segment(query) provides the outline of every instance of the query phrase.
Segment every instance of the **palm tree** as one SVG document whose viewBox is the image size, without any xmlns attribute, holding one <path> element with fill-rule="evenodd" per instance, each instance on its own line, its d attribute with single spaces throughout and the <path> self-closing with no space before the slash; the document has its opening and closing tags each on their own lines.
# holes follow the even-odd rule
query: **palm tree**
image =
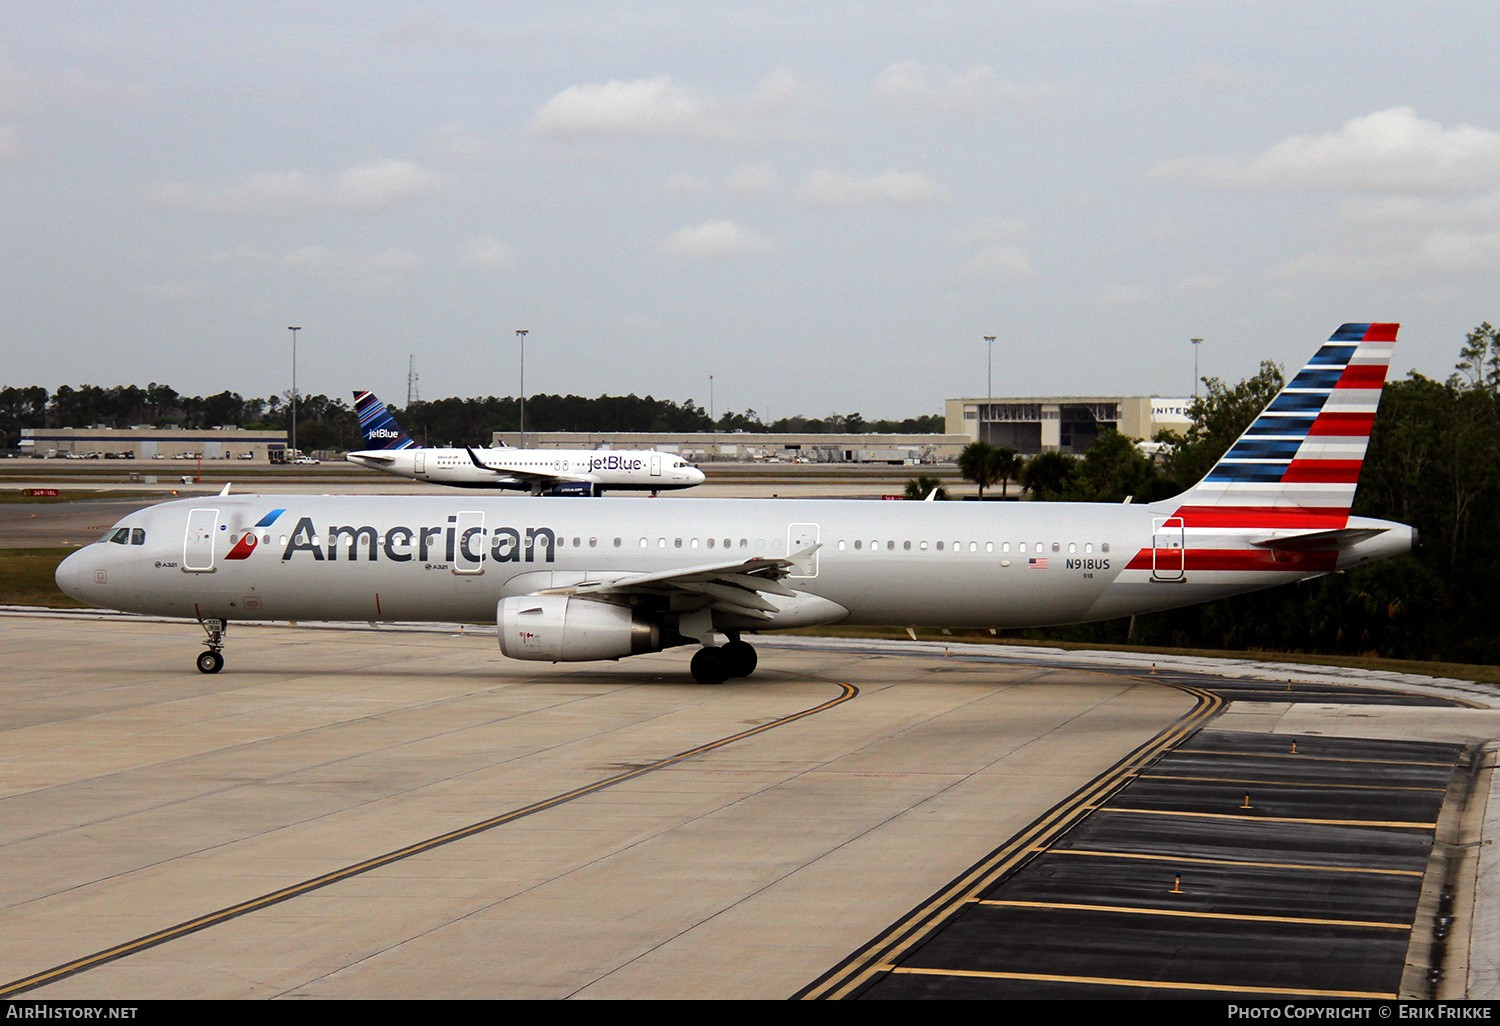
<svg viewBox="0 0 1500 1026">
<path fill-rule="evenodd" d="M 998 461 L 999 451 L 989 443 L 982 441 L 976 441 L 964 447 L 958 458 L 958 466 L 963 478 L 974 482 L 978 485 L 980 497 L 982 500 L 985 487 L 994 483 L 999 477 Z"/>
</svg>

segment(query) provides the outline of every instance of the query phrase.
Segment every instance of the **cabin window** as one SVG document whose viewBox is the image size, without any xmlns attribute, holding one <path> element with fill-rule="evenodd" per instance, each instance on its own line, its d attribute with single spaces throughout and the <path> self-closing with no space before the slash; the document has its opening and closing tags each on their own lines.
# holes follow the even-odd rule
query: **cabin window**
<svg viewBox="0 0 1500 1026">
<path fill-rule="evenodd" d="M 674 547 L 680 549 L 683 543 L 681 538 L 675 538 L 674 541 Z"/>
<path fill-rule="evenodd" d="M 971 541 L 969 544 L 969 550 L 972 554 L 972 552 L 977 552 L 977 543 Z"/>
<path fill-rule="evenodd" d="M 987 542 L 984 550 L 988 553 L 994 553 L 994 542 Z"/>
<path fill-rule="evenodd" d="M 1026 543 L 1019 543 L 1018 548 L 1018 552 L 1023 554 L 1027 552 L 1027 548 Z"/>
<path fill-rule="evenodd" d="M 1060 552 L 1060 543 L 1056 542 L 1052 542 L 1052 552 L 1056 553 Z"/>
<path fill-rule="evenodd" d="M 1003 542 L 1000 550 L 1004 553 L 1010 553 L 1010 542 Z"/>
<path fill-rule="evenodd" d="M 856 539 L 854 542 L 854 546 L 855 550 L 862 550 L 862 540 Z"/>
<path fill-rule="evenodd" d="M 1069 554 L 1075 554 L 1077 551 L 1077 547 L 1076 543 L 1069 543 L 1068 550 Z"/>
<path fill-rule="evenodd" d="M 888 551 L 893 551 L 895 548 L 895 544 L 894 540 L 889 540 L 886 546 Z"/>
<path fill-rule="evenodd" d="M 666 548 L 666 539 L 663 537 L 659 538 L 658 545 L 659 548 Z"/>
<path fill-rule="evenodd" d="M 906 551 L 910 551 L 912 546 L 911 540 L 905 540 L 903 543 L 903 549 Z"/>
<path fill-rule="evenodd" d="M 696 550 L 699 546 L 699 540 L 695 538 L 690 540 L 690 547 Z"/>
<path fill-rule="evenodd" d="M 581 547 L 582 543 L 580 537 L 574 537 L 573 542 L 573 546 L 576 548 Z"/>
<path fill-rule="evenodd" d="M 715 539 L 711 537 L 707 539 L 707 547 L 711 549 L 715 547 Z"/>
<path fill-rule="evenodd" d="M 962 543 L 958 541 L 955 541 L 952 547 L 952 551 L 956 553 L 960 552 L 962 547 Z"/>
<path fill-rule="evenodd" d="M 748 539 L 742 538 L 739 543 L 739 547 L 742 549 L 748 548 Z"/>
<path fill-rule="evenodd" d="M 944 545 L 943 541 L 937 541 L 935 544 L 936 551 L 943 551 Z"/>
<path fill-rule="evenodd" d="M 1084 550 L 1086 554 L 1093 552 L 1093 547 L 1092 543 L 1086 543 Z"/>
<path fill-rule="evenodd" d="M 725 538 L 723 541 L 723 548 L 727 549 L 731 548 L 731 539 Z"/>
<path fill-rule="evenodd" d="M 928 547 L 928 542 L 924 540 L 919 543 L 919 549 L 922 551 L 927 551 Z"/>
<path fill-rule="evenodd" d="M 1110 549 L 1109 543 L 1106 542 L 1101 544 L 1101 553 L 1109 553 Z"/>
<path fill-rule="evenodd" d="M 846 547 L 846 542 L 843 540 L 839 540 L 837 544 L 837 549 L 840 551 L 845 551 Z"/>
<path fill-rule="evenodd" d="M 648 544 L 647 538 L 643 537 L 640 540 L 640 547 L 645 548 Z"/>
<path fill-rule="evenodd" d="M 597 537 L 591 537 L 588 543 L 590 548 L 593 548 L 597 547 Z"/>
<path fill-rule="evenodd" d="M 879 547 L 879 543 L 878 540 L 871 540 L 870 545 L 871 551 L 878 551 Z"/>
</svg>

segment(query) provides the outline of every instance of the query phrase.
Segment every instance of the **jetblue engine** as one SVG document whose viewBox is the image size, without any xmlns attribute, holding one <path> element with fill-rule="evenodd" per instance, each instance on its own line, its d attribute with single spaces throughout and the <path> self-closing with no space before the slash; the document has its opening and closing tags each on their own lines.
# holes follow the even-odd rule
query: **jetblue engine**
<svg viewBox="0 0 1500 1026">
<path fill-rule="evenodd" d="M 660 625 L 629 607 L 560 595 L 525 595 L 500 600 L 497 609 L 497 628 L 501 652 L 509 658 L 557 662 L 614 659 L 663 649 Z"/>
</svg>

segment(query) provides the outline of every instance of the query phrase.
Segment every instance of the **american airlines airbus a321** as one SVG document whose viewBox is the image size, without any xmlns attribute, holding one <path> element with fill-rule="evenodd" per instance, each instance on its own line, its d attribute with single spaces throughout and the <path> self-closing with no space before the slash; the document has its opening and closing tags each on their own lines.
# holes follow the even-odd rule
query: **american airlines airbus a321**
<svg viewBox="0 0 1500 1026">
<path fill-rule="evenodd" d="M 609 490 L 658 492 L 692 487 L 705 481 L 704 473 L 675 454 L 648 450 L 568 450 L 508 448 L 419 448 L 386 407 L 370 391 L 355 392 L 355 407 L 367 449 L 347 454 L 346 460 L 402 477 L 460 487 L 521 490 L 536 494 L 598 496 Z"/>
<path fill-rule="evenodd" d="M 233 620 L 453 621 L 497 624 L 501 652 L 512 658 L 553 662 L 616 659 L 696 642 L 691 675 L 705 685 L 752 674 L 758 657 L 743 635 L 765 630 L 828 624 L 1012 628 L 1099 620 L 1180 607 L 1326 574 L 1410 550 L 1416 531 L 1398 523 L 1349 516 L 1397 329 L 1396 324 L 1345 324 L 1324 344 L 1200 483 L 1170 501 L 1154 504 L 961 503 L 723 499 L 554 503 L 522 497 L 334 496 L 228 496 L 170 501 L 126 516 L 100 540 L 67 557 L 55 573 L 61 589 L 82 601 L 119 610 L 197 619 L 208 635 L 197 665 L 206 674 L 221 669 L 226 626 Z"/>
</svg>

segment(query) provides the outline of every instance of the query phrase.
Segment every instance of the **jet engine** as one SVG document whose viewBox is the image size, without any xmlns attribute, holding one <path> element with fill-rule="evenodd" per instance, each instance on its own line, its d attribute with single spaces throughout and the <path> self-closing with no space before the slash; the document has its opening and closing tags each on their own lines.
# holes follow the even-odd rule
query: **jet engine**
<svg viewBox="0 0 1500 1026">
<path fill-rule="evenodd" d="M 660 625 L 632 608 L 598 601 L 560 595 L 526 595 L 504 598 L 497 606 L 497 628 L 501 652 L 509 658 L 557 662 L 615 659 L 636 654 L 660 651 L 663 647 Z"/>
</svg>

